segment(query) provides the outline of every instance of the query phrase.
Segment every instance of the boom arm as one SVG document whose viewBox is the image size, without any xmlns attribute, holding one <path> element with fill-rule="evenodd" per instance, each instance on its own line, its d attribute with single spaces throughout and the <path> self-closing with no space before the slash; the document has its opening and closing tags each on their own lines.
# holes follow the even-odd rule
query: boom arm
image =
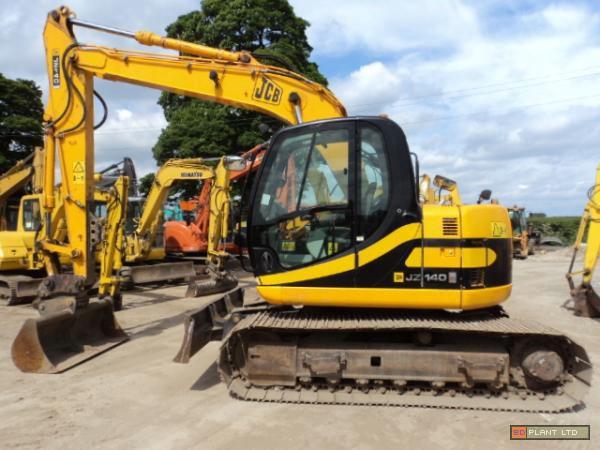
<svg viewBox="0 0 600 450">
<path fill-rule="evenodd" d="M 600 316 L 600 298 L 596 292 L 592 289 L 592 280 L 597 263 L 600 256 L 600 164 L 597 169 L 595 183 L 590 189 L 588 193 L 589 200 L 585 207 L 580 223 L 577 234 L 572 258 L 567 276 L 571 291 L 571 294 L 575 301 L 575 308 L 581 315 L 590 316 Z M 573 268 L 577 253 L 581 246 L 585 234 L 587 228 L 587 244 L 585 252 L 583 270 L 578 272 L 573 272 Z M 576 287 L 573 281 L 573 275 L 581 274 L 581 285 Z"/>
<path fill-rule="evenodd" d="M 49 237 L 41 244 L 49 253 L 56 252 L 66 254 L 72 259 L 75 277 L 84 278 L 87 286 L 93 284 L 94 272 L 88 209 L 93 196 L 94 141 L 93 78 L 97 77 L 160 89 L 175 93 L 264 113 L 288 123 L 346 116 L 345 109 L 330 91 L 318 84 L 288 70 L 261 64 L 246 53 L 233 53 L 196 44 L 165 38 L 146 32 L 131 33 L 105 28 L 75 20 L 72 12 L 65 7 L 49 12 L 44 33 L 50 90 L 45 114 L 47 150 L 45 168 L 44 211 L 48 223 L 55 201 L 53 191 L 54 181 L 55 153 L 58 153 L 63 183 L 62 187 L 69 236 L 68 243 L 51 243 Z M 134 38 L 140 43 L 179 51 L 192 56 L 184 56 L 127 51 L 80 44 L 76 40 L 72 29 L 73 25 L 85 26 Z M 52 258 L 47 257 L 47 265 L 51 265 Z"/>
<path fill-rule="evenodd" d="M 107 213 L 104 239 L 101 244 L 100 259 L 100 275 L 98 293 L 101 298 L 109 294 L 113 299 L 118 295 L 119 282 L 115 279 L 114 271 L 122 266 L 122 258 L 119 253 L 122 247 L 124 228 L 124 224 L 128 202 L 129 178 L 126 176 L 120 176 L 110 190 L 104 191 L 97 190 L 95 193 L 95 198 L 107 204 Z"/>
</svg>

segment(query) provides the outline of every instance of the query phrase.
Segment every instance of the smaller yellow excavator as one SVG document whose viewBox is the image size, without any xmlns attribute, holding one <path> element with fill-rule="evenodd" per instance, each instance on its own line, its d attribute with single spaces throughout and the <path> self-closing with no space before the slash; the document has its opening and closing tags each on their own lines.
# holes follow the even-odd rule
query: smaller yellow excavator
<svg viewBox="0 0 600 450">
<path fill-rule="evenodd" d="M 163 244 L 155 245 L 162 220 L 162 206 L 174 182 L 184 180 L 204 180 L 218 178 L 216 188 L 211 194 L 219 196 L 217 203 L 222 207 L 229 204 L 227 168 L 222 164 L 214 168 L 203 163 L 212 160 L 192 159 L 171 159 L 159 169 L 150 192 L 143 205 L 141 215 L 133 232 L 125 235 L 118 242 L 119 251 L 114 255 L 121 282 L 131 285 L 181 279 L 193 280 L 197 276 L 193 261 L 167 261 Z M 9 305 L 30 301 L 37 295 L 38 288 L 46 274 L 42 256 L 36 248 L 37 241 L 44 233 L 41 212 L 42 196 L 40 183 L 34 180 L 32 189 L 35 193 L 21 196 L 16 231 L 0 231 L 0 298 L 7 299 Z M 96 184 L 93 200 L 107 212 L 96 215 L 96 228 L 111 224 L 114 216 L 110 211 L 116 207 L 116 200 L 122 203 L 118 206 L 125 211 L 132 207 L 126 191 L 122 198 L 116 190 L 117 200 L 106 194 L 111 185 L 116 181 L 98 172 L 95 176 Z M 58 206 L 52 213 L 53 240 L 60 241 L 64 239 L 67 232 L 63 205 L 59 188 L 55 188 Z M 11 186 L 22 185 L 36 175 L 39 179 L 40 168 L 29 167 L 20 162 L 20 170 L 11 170 L 2 180 L 12 179 Z M 64 255 L 60 264 L 68 266 L 71 261 Z M 131 176 L 127 176 L 115 179 L 120 183 L 121 178 L 129 178 L 128 184 L 131 188 Z M 104 257 L 101 252 L 97 252 L 97 264 Z M 38 160 L 43 154 L 43 150 L 37 150 Z M 120 309 L 120 296 L 115 306 Z M 5 188 L 1 192 L 8 192 L 8 183 Z"/>
<path fill-rule="evenodd" d="M 571 297 L 574 304 L 574 311 L 576 315 L 587 317 L 600 317 L 600 297 L 592 286 L 592 280 L 600 253 L 600 163 L 597 169 L 595 183 L 588 191 L 588 201 L 584 209 L 576 237 L 573 253 L 568 272 L 566 276 L 569 284 Z M 573 271 L 576 258 L 585 236 L 587 229 L 587 244 L 584 257 L 583 270 Z M 573 277 L 581 275 L 581 282 L 576 287 Z"/>
<path fill-rule="evenodd" d="M 30 182 L 32 187 L 32 192 L 40 192 L 42 188 L 43 172 L 42 167 L 44 156 L 42 148 L 36 148 L 35 151 L 26 158 L 18 162 L 4 174 L 0 175 L 0 231 L 5 231 L 11 229 L 9 217 L 7 219 L 7 203 L 11 196 L 23 188 Z"/>
<path fill-rule="evenodd" d="M 459 206 L 463 205 L 462 199 L 456 181 L 437 174 L 432 181 L 429 175 L 424 174 L 420 177 L 419 186 L 419 204 L 424 205 Z M 476 204 L 491 200 L 492 191 L 488 189 L 481 190 Z M 492 200 L 492 203 L 497 204 L 496 200 Z"/>
<path fill-rule="evenodd" d="M 419 200 L 421 204 L 456 205 L 461 205 L 462 201 L 457 184 L 455 181 L 437 174 L 432 181 L 429 175 L 423 174 L 420 179 L 420 196 Z M 445 190 L 446 194 L 443 193 Z"/>
<path fill-rule="evenodd" d="M 0 209 L 5 209 L 10 197 L 22 190 L 29 184 L 29 194 L 22 195 L 19 201 L 19 206 L 14 218 L 5 222 L 0 229 L 0 299 L 4 299 L 10 305 L 36 296 L 39 283 L 45 274 L 43 262 L 36 251 L 36 240 L 39 233 L 44 231 L 45 227 L 41 220 L 41 212 L 43 181 L 43 171 L 44 149 L 37 148 L 32 154 L 18 163 L 0 178 Z M 52 239 L 64 239 L 66 232 L 64 220 L 64 211 L 60 190 L 56 187 L 55 194 L 58 206 L 51 214 Z M 8 226 L 7 222 L 14 222 L 14 226 Z M 6 217 L 3 210 L 2 217 Z M 61 261 L 66 262 L 64 256 Z"/>
</svg>

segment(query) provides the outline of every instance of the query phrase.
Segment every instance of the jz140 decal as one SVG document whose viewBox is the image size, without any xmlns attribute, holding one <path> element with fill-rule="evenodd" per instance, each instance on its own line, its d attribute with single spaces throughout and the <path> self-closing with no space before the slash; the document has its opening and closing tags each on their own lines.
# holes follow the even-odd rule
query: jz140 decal
<svg viewBox="0 0 600 450">
<path fill-rule="evenodd" d="M 452 271 L 447 273 L 423 273 L 423 281 L 430 283 L 450 283 L 452 284 L 457 283 L 457 272 Z M 421 273 L 417 273 L 405 274 L 402 272 L 395 272 L 394 275 L 394 283 L 413 282 L 421 282 Z"/>
</svg>

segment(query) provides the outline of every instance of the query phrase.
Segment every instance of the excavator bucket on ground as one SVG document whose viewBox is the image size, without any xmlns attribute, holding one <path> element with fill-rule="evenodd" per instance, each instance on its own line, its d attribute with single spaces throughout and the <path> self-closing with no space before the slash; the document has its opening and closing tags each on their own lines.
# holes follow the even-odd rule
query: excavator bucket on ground
<svg viewBox="0 0 600 450">
<path fill-rule="evenodd" d="M 571 290 L 571 294 L 573 302 L 573 309 L 576 315 L 591 318 L 600 317 L 600 296 L 595 291 L 591 285 L 583 285 Z"/>
<path fill-rule="evenodd" d="M 226 320 L 237 308 L 241 308 L 244 304 L 243 289 L 236 289 L 218 300 L 207 304 L 195 311 L 186 315 L 184 323 L 184 338 L 181 346 L 177 354 L 174 359 L 174 362 L 183 363 L 188 363 L 191 357 L 204 347 L 207 343 L 214 340 L 218 341 L 222 339 L 224 334 L 223 326 Z"/>
<path fill-rule="evenodd" d="M 128 336 L 121 328 L 114 315 L 111 302 L 107 300 L 100 300 L 89 303 L 85 308 L 78 309 L 74 312 L 68 309 L 64 309 L 44 315 L 37 319 L 27 319 L 14 341 L 11 350 L 13 362 L 21 371 L 31 373 L 61 373 L 128 340 Z"/>
</svg>

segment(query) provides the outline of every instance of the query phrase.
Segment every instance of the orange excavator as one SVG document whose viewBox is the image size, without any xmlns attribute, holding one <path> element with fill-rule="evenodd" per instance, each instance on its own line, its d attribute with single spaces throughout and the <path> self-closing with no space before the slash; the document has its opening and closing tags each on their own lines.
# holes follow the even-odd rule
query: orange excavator
<svg viewBox="0 0 600 450">
<path fill-rule="evenodd" d="M 210 197 L 212 186 L 212 179 L 204 180 L 197 199 L 179 203 L 183 203 L 182 210 L 195 211 L 195 220 L 169 221 L 164 223 L 165 252 L 169 254 L 206 254 L 208 247 L 208 234 L 210 219 Z M 244 160 L 253 162 L 251 164 L 247 164 L 240 170 L 230 170 L 230 183 L 242 179 L 257 170 L 261 163 L 266 151 L 266 144 L 259 144 L 241 155 Z M 233 241 L 227 241 L 225 245 L 225 251 L 232 253 L 238 253 L 240 249 Z"/>
</svg>

